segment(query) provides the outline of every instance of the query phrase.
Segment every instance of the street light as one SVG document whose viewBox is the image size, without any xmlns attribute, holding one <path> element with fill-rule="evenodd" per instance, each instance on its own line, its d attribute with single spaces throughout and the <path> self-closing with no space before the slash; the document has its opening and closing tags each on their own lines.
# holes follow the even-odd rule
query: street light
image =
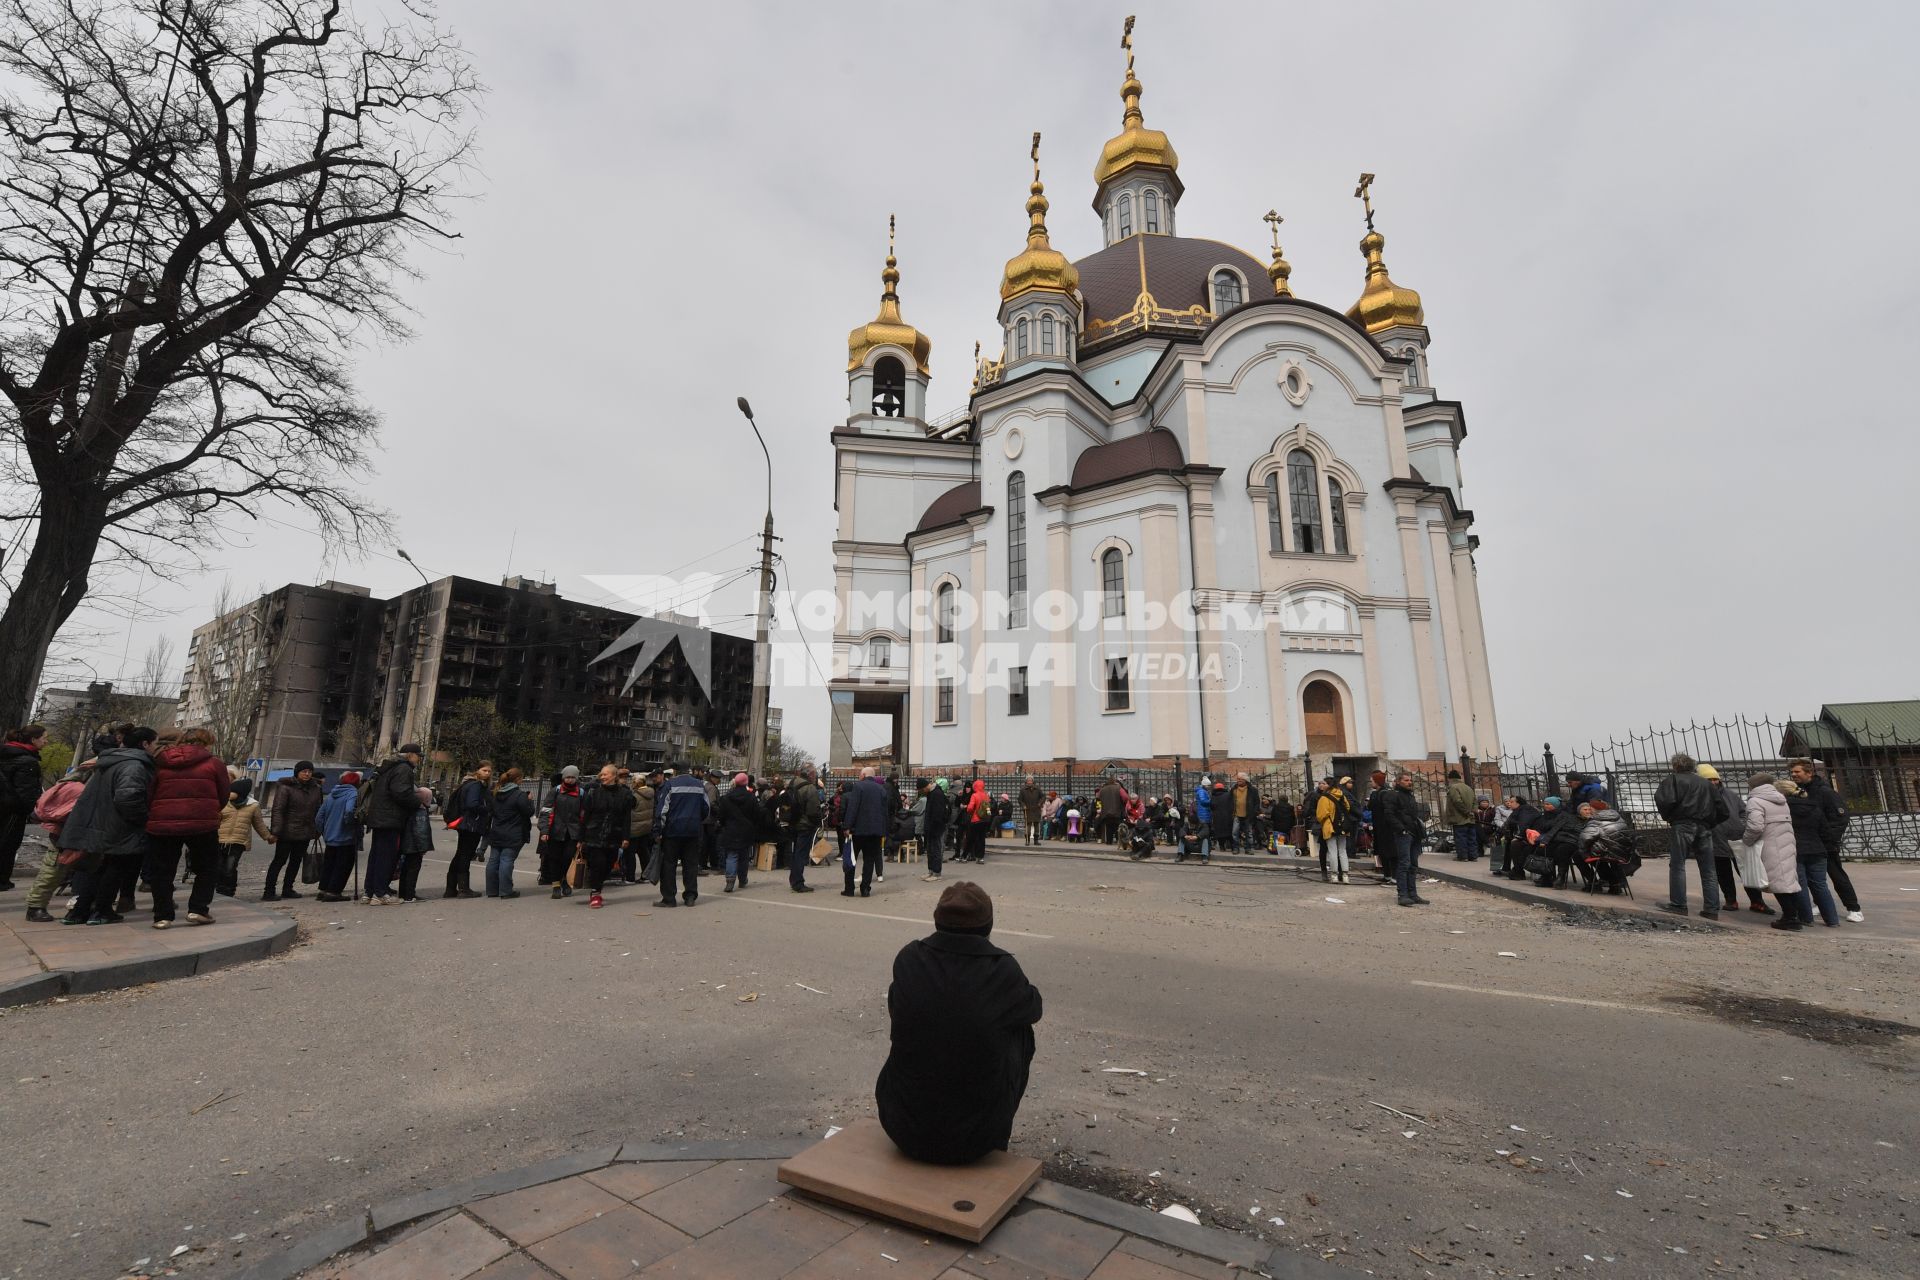
<svg viewBox="0 0 1920 1280">
<path fill-rule="evenodd" d="M 422 612 L 427 600 L 423 597 L 422 602 L 411 611 L 412 655 L 409 683 L 409 704 L 408 719 L 411 723 L 416 717 L 419 701 L 413 687 L 421 684 L 420 671 L 423 645 L 422 640 L 423 623 Z M 430 589 L 432 584 L 423 570 L 404 548 L 395 546 L 395 550 L 400 559 L 409 564 L 421 578 L 424 586 Z M 408 737 L 418 737 L 417 733 L 409 730 Z"/>
<path fill-rule="evenodd" d="M 741 396 L 736 399 L 737 407 L 752 427 L 766 462 L 767 484 L 766 512 L 763 528 L 754 658 L 754 679 L 749 731 L 748 772 L 756 781 L 764 775 L 770 684 L 770 647 L 769 634 L 772 604 L 772 560 L 773 532 L 771 459 L 747 398 Z"/>
</svg>

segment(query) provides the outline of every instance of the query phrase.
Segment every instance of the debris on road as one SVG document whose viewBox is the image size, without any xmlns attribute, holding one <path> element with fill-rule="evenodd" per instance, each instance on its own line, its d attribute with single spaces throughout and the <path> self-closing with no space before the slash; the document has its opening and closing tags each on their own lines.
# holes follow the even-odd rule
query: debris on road
<svg viewBox="0 0 1920 1280">
<path fill-rule="evenodd" d="M 206 1110 L 222 1103 L 236 1099 L 240 1095 L 223 1090 L 212 1098 L 190 1110 L 189 1115 L 197 1115 Z"/>
<path fill-rule="evenodd" d="M 1497 957 L 1508 958 L 1519 958 L 1518 953 L 1510 951 L 1501 951 L 1496 953 Z"/>
<path fill-rule="evenodd" d="M 1159 1211 L 1161 1215 L 1166 1216 L 1195 1225 L 1200 1225 L 1200 1219 L 1194 1211 L 1182 1205 L 1170 1204 Z"/>
<path fill-rule="evenodd" d="M 828 993 L 822 990 L 807 985 L 807 984 L 796 982 L 795 986 L 816 994 L 827 995 Z"/>
<path fill-rule="evenodd" d="M 1383 1110 L 1400 1117 L 1408 1122 L 1433 1123 L 1431 1119 L 1427 1117 L 1407 1112 L 1372 1100 L 1368 1100 L 1369 1104 Z"/>
<path fill-rule="evenodd" d="M 737 998 L 737 1003 L 750 1003 L 759 1000 L 759 993 L 753 992 Z"/>
<path fill-rule="evenodd" d="M 1104 1073 L 1113 1074 L 1124 1074 L 1138 1076 L 1144 1078 L 1149 1075 L 1146 1071 L 1134 1069 L 1117 1067 L 1102 1068 Z"/>
<path fill-rule="evenodd" d="M 1324 899 L 1330 904 L 1345 905 L 1345 900 L 1338 897 L 1329 896 Z"/>
</svg>

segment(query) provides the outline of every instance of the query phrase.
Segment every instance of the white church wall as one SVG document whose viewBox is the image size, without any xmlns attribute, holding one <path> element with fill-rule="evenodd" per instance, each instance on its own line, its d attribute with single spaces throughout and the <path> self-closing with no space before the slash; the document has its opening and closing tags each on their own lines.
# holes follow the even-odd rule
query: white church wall
<svg viewBox="0 0 1920 1280">
<path fill-rule="evenodd" d="M 1386 711 L 1387 736 L 1386 753 L 1399 760 L 1418 760 L 1426 757 L 1425 732 L 1415 660 L 1413 627 L 1405 609 L 1383 609 L 1376 614 L 1374 629 Z"/>
<path fill-rule="evenodd" d="M 1109 404 L 1118 405 L 1134 399 L 1149 374 L 1158 363 L 1164 350 L 1162 344 L 1141 344 L 1082 366 L 1082 376 Z"/>
<path fill-rule="evenodd" d="M 1225 745 L 1233 757 L 1267 758 L 1274 754 L 1267 645 L 1278 641 L 1277 632 L 1264 628 L 1260 630 L 1238 630 L 1226 635 L 1222 649 L 1228 716 L 1229 742 Z"/>
</svg>

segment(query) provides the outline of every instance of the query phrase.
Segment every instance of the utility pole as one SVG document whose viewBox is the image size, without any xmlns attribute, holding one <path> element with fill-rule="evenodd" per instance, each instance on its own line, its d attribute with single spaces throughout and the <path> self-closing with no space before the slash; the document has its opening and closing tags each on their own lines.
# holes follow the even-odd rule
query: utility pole
<svg viewBox="0 0 1920 1280">
<path fill-rule="evenodd" d="M 772 477 L 770 456 L 746 397 L 737 397 L 737 406 L 752 428 L 766 460 L 767 480 L 766 512 L 763 526 L 754 654 L 754 672 L 747 763 L 747 773 L 757 782 L 764 776 L 771 673 L 770 634 L 773 582 L 772 564 L 774 529 L 771 505 Z"/>
</svg>

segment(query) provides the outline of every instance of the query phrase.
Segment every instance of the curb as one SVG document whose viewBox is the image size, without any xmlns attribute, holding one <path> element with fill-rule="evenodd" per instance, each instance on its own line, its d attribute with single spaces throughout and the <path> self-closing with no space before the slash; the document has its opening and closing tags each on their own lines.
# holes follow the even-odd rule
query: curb
<svg viewBox="0 0 1920 1280">
<path fill-rule="evenodd" d="M 1676 916 L 1672 921 L 1637 909 L 1617 907 L 1607 902 L 1588 900 L 1591 895 L 1544 898 L 1514 887 L 1502 880 L 1490 881 L 1422 864 L 1419 872 L 1455 886 L 1467 888 L 1529 905 L 1539 906 L 1578 918 L 1598 916 L 1632 921 L 1654 930 L 1677 932 L 1687 929 L 1729 932 L 1729 926 L 1694 915 L 1685 918 L 1684 926 Z"/>
<path fill-rule="evenodd" d="M 814 1144 L 812 1139 L 770 1139 L 684 1143 L 635 1142 L 583 1152 L 403 1196 L 362 1210 L 357 1217 L 320 1229 L 283 1250 L 248 1265 L 233 1280 L 292 1280 L 344 1251 L 406 1225 L 484 1197 L 516 1191 L 626 1162 L 684 1161 L 701 1163 L 786 1158 Z M 1309 1253 L 1274 1246 L 1224 1230 L 1189 1223 L 1062 1184 L 1041 1179 L 1023 1200 L 1239 1269 L 1289 1280 L 1326 1280 L 1347 1274 Z"/>
<path fill-rule="evenodd" d="M 229 941 L 213 940 L 205 950 L 149 956 L 103 964 L 74 966 L 0 984 L 0 1007 L 11 1007 L 49 1000 L 60 996 L 92 994 L 200 974 L 284 952 L 291 947 L 299 932 L 296 919 L 285 915 L 270 935 Z"/>
</svg>

